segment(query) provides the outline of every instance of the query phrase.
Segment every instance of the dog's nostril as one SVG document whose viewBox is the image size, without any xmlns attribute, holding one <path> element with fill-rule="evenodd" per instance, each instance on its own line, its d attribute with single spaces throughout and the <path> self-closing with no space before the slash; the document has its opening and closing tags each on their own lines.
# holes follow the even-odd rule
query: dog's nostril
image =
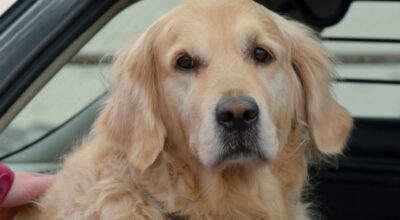
<svg viewBox="0 0 400 220">
<path fill-rule="evenodd" d="M 253 99 L 247 96 L 241 96 L 239 97 L 226 97 L 221 99 L 218 103 L 216 109 L 216 118 L 218 123 L 227 129 L 236 130 L 241 130 L 246 129 L 250 127 L 258 120 L 259 110 L 257 105 Z"/>
<path fill-rule="evenodd" d="M 232 112 L 226 111 L 228 112 L 221 112 L 217 114 L 217 117 L 219 121 L 224 122 L 229 122 L 233 120 L 234 118 L 234 116 Z"/>
<path fill-rule="evenodd" d="M 258 108 L 253 108 L 255 109 L 250 109 L 244 112 L 243 117 L 244 120 L 247 121 L 251 121 L 257 118 L 258 116 Z"/>
</svg>

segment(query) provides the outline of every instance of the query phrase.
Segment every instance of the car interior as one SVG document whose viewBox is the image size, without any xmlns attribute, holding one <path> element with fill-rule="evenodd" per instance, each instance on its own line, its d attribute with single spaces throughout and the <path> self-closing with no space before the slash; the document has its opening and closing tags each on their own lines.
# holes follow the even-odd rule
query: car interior
<svg viewBox="0 0 400 220">
<path fill-rule="evenodd" d="M 112 62 L 112 55 L 118 47 L 124 46 L 124 40 L 143 30 L 156 19 L 180 2 L 179 0 L 167 1 L 104 0 L 99 2 L 94 0 L 81 1 L 77 0 L 59 1 L 35 0 L 37 1 L 16 1 L 0 18 L 0 161 L 15 170 L 22 170 L 31 172 L 54 173 L 61 167 L 62 158 L 87 135 L 107 93 L 108 70 Z M 346 49 L 352 44 L 362 52 L 354 53 L 352 48 L 344 51 L 333 49 L 333 53 L 339 58 L 338 75 L 334 83 L 348 93 L 338 92 L 338 99 L 350 105 L 357 104 L 357 100 L 349 98 L 360 94 L 353 90 L 359 88 L 361 94 L 369 94 L 380 88 L 387 92 L 377 96 L 377 102 L 370 101 L 367 96 L 363 102 L 374 106 L 363 105 L 355 107 L 354 112 L 368 112 L 376 109 L 377 114 L 355 114 L 350 110 L 354 118 L 354 129 L 343 155 L 310 167 L 311 176 L 304 197 L 305 201 L 314 201 L 315 219 L 343 220 L 348 219 L 400 219 L 400 210 L 397 206 L 400 196 L 400 109 L 395 107 L 400 106 L 400 35 L 336 35 L 329 31 L 330 27 L 341 24 L 357 5 L 359 7 L 377 2 L 399 10 L 400 1 L 366 1 L 338 0 L 321 1 L 313 0 L 256 0 L 279 14 L 299 20 L 313 28 L 320 36 L 321 41 L 330 48 L 339 44 Z M 360 77 L 353 72 L 361 71 L 378 72 L 383 68 L 390 68 L 390 77 L 383 77 L 377 74 Z M 394 29 L 400 29 L 400 23 L 393 18 L 393 24 L 387 23 Z M 122 33 L 120 38 L 113 35 L 101 36 L 101 32 Z M 125 18 L 125 23 L 134 21 L 130 28 L 120 25 Z M 360 70 L 351 67 L 359 65 L 369 65 Z M 340 71 L 345 69 L 353 74 L 341 75 Z M 38 108 L 33 115 L 27 109 Z M 44 120 L 54 120 L 58 120 L 50 125 Z M 389 104 L 379 106 L 380 101 L 385 101 Z M 372 45 L 370 50 L 365 50 L 366 45 Z M 57 93 L 52 91 L 56 89 L 64 89 Z M 32 122 L 33 126 L 28 125 L 26 121 Z M 66 110 L 70 105 L 73 110 Z"/>
</svg>

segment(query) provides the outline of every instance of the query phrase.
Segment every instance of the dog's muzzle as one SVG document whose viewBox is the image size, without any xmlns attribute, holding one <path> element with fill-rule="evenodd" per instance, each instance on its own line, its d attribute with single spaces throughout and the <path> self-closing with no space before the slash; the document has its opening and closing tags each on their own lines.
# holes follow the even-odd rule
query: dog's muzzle
<svg viewBox="0 0 400 220">
<path fill-rule="evenodd" d="M 219 161 L 221 162 L 225 160 L 237 160 L 241 161 L 255 155 L 263 159 L 265 158 L 259 148 L 259 128 L 258 128 L 260 113 L 259 108 L 255 100 L 248 96 L 240 96 L 236 97 L 223 97 L 218 102 L 215 109 L 215 117 L 218 129 L 218 134 L 222 148 L 219 157 Z"/>
</svg>

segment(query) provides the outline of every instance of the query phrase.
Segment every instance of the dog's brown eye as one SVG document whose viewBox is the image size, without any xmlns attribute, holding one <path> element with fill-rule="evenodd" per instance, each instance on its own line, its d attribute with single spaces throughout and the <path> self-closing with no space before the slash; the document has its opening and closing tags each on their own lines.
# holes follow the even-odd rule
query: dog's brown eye
<svg viewBox="0 0 400 220">
<path fill-rule="evenodd" d="M 273 58 L 271 54 L 265 50 L 261 48 L 256 48 L 254 51 L 254 58 L 257 62 L 264 63 L 269 63 Z"/>
<path fill-rule="evenodd" d="M 177 67 L 183 70 L 189 70 L 194 68 L 195 66 L 195 64 L 194 60 L 190 57 L 186 55 L 185 56 L 181 56 L 177 61 Z"/>
</svg>

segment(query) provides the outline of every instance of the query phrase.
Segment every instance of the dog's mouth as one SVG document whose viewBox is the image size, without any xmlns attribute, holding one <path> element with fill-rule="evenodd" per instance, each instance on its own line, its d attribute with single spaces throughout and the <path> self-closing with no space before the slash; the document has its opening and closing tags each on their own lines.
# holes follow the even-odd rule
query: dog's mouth
<svg viewBox="0 0 400 220">
<path fill-rule="evenodd" d="M 258 131 L 257 127 L 253 127 L 246 130 L 240 131 L 231 131 L 221 130 L 219 131 L 220 141 L 222 148 L 220 152 L 219 159 L 219 163 L 226 162 L 230 162 L 241 163 L 252 159 L 256 157 L 264 161 L 267 160 L 264 154 L 260 150 L 258 138 Z"/>
</svg>

